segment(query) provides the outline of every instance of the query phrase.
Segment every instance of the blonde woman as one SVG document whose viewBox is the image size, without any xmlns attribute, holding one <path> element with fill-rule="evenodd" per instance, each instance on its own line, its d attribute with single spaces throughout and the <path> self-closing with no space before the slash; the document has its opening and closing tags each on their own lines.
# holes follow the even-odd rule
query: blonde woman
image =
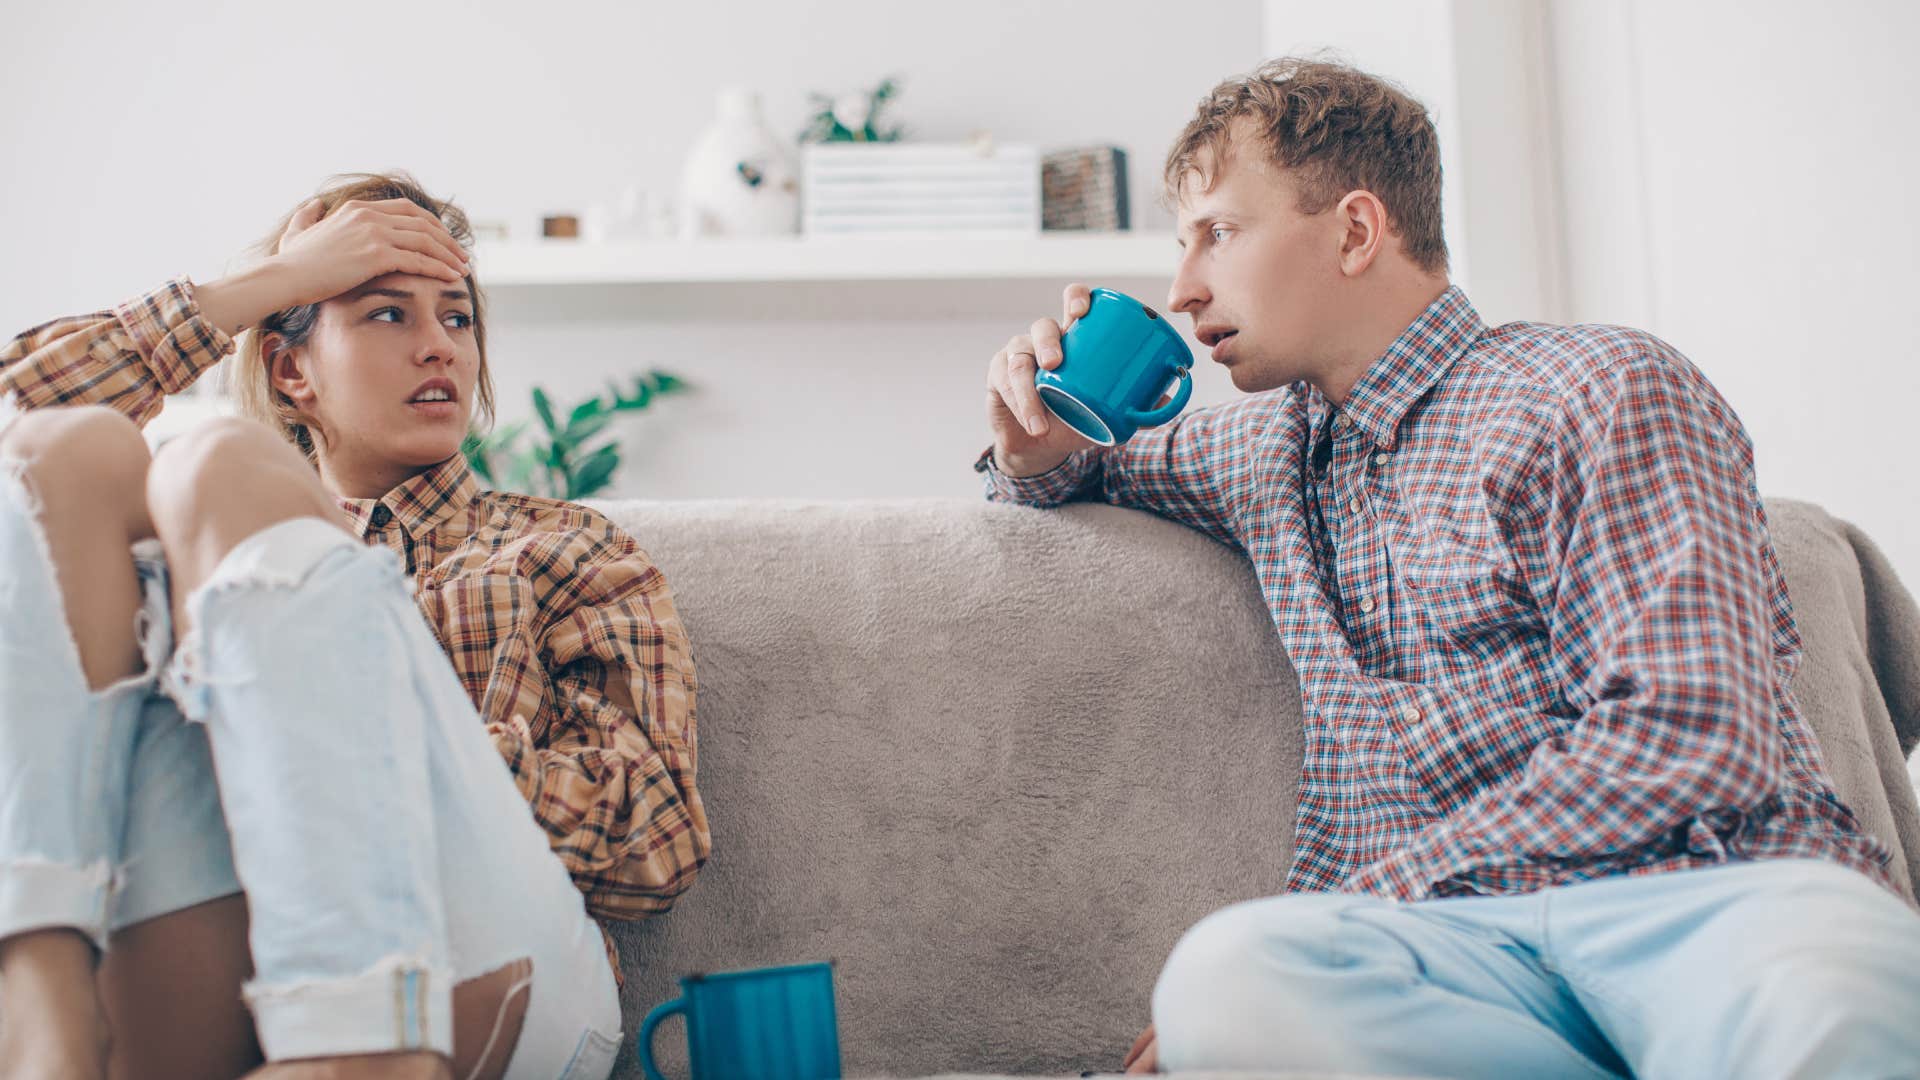
<svg viewBox="0 0 1920 1080">
<path fill-rule="evenodd" d="M 266 1061 L 264 1076 L 606 1076 L 621 1040 L 616 957 L 595 921 L 661 913 L 690 884 L 710 846 L 695 786 L 694 675 L 688 643 L 665 581 L 632 539 L 596 512 L 573 504 L 479 490 L 458 448 L 470 424 L 492 418 L 481 295 L 470 268 L 465 217 L 402 175 L 346 177 L 292 213 L 249 269 L 204 285 L 178 280 L 109 311 L 46 323 L 0 348 L 0 464 L 0 1026 L 0 1076 L 230 1077 Z M 138 426 L 230 352 L 231 382 L 248 418 L 207 423 L 150 456 Z"/>
</svg>

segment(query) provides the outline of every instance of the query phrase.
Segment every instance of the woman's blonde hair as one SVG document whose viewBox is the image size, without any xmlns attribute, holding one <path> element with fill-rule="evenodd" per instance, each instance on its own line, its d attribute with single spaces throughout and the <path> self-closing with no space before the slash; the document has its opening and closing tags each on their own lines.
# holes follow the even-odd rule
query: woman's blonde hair
<svg viewBox="0 0 1920 1080">
<path fill-rule="evenodd" d="M 316 453 L 311 419 L 271 383 L 270 359 L 263 350 L 266 336 L 278 335 L 282 349 L 306 343 L 316 323 L 320 306 L 317 302 L 277 311 L 240 335 L 235 355 L 228 362 L 226 385 L 243 415 L 277 429 L 312 461 Z M 436 215 L 463 250 L 472 253 L 472 231 L 465 213 L 452 203 L 434 199 L 406 172 L 379 174 L 351 174 L 334 177 L 316 196 L 322 204 L 321 218 L 350 200 L 373 201 L 404 198 Z M 472 329 L 478 354 L 476 428 L 489 428 L 494 418 L 494 391 L 487 362 L 483 297 L 472 273 L 465 280 L 472 304 Z M 296 206 L 255 249 L 261 255 L 276 254 L 287 225 L 300 208 Z"/>
</svg>

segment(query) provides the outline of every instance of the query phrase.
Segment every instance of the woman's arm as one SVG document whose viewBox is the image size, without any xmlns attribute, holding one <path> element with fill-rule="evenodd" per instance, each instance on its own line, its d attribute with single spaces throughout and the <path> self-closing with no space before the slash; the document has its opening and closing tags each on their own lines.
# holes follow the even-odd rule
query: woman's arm
<svg viewBox="0 0 1920 1080">
<path fill-rule="evenodd" d="M 328 299 L 382 274 L 403 271 L 458 282 L 467 272 L 466 257 L 437 218 L 405 199 L 345 204 L 322 220 L 317 199 L 296 212 L 269 256 L 234 274 L 200 285 L 181 278 L 106 311 L 57 319 L 19 334 L 0 348 L 0 399 L 22 409 L 95 403 L 113 408 L 142 425 L 159 412 L 165 396 L 186 389 L 232 348 L 232 336 L 281 309 Z"/>
<path fill-rule="evenodd" d="M 575 532 L 564 549 L 540 554 L 543 565 L 577 567 L 545 604 L 550 614 L 538 647 L 542 663 L 533 670 L 516 670 L 512 685 L 489 688 L 488 700 L 516 710 L 506 722 L 490 722 L 487 729 L 549 839 L 597 918 L 632 919 L 665 911 L 690 885 L 711 849 L 708 823 L 696 785 L 695 680 L 690 644 L 664 577 L 629 536 L 608 525 L 606 533 Z"/>
</svg>

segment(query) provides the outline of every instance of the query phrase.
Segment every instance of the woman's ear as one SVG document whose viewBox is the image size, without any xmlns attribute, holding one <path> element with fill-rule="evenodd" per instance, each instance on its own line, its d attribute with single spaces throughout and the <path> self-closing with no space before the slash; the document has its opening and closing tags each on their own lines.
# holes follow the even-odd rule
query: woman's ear
<svg viewBox="0 0 1920 1080">
<path fill-rule="evenodd" d="M 287 397 L 295 407 L 303 412 L 310 412 L 315 393 L 307 371 L 308 357 L 304 348 L 286 345 L 284 338 L 277 334 L 267 334 L 262 341 L 262 354 L 268 367 L 269 379 L 272 388 Z"/>
</svg>

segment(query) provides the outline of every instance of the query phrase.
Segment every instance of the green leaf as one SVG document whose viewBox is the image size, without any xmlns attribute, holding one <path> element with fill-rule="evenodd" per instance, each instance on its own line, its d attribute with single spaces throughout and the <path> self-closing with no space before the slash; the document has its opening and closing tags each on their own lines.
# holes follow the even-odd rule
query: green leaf
<svg viewBox="0 0 1920 1080">
<path fill-rule="evenodd" d="M 578 420 L 570 420 L 564 433 L 564 440 L 576 446 L 593 436 L 611 419 L 610 415 L 602 413 L 589 415 Z M 577 409 L 575 415 L 579 415 Z"/>
<path fill-rule="evenodd" d="M 568 422 L 569 429 L 575 424 L 589 417 L 597 415 L 603 411 L 605 407 L 604 403 L 597 397 L 593 397 L 582 402 L 573 409 L 569 415 Z"/>
<path fill-rule="evenodd" d="M 476 442 L 466 453 L 468 463 L 473 472 L 490 486 L 495 485 L 495 480 L 489 456 Z"/>
<path fill-rule="evenodd" d="M 488 438 L 490 449 L 499 450 L 505 450 L 518 440 L 524 432 L 527 426 L 527 421 L 517 421 L 499 429 Z"/>
<path fill-rule="evenodd" d="M 588 497 L 607 485 L 613 473 L 620 463 L 619 450 L 615 444 L 603 445 L 575 471 L 570 483 L 567 498 L 572 499 Z"/>
<path fill-rule="evenodd" d="M 690 388 L 690 384 L 680 377 L 669 372 L 656 369 L 649 374 L 652 381 L 652 387 L 656 392 L 664 394 L 684 391 Z"/>
<path fill-rule="evenodd" d="M 529 455 L 514 458 L 509 467 L 506 484 L 508 490 L 532 495 L 533 471 L 537 464 L 536 459 Z"/>
<path fill-rule="evenodd" d="M 549 434 L 557 434 L 558 429 L 548 397 L 544 390 L 539 387 L 535 387 L 532 392 L 532 401 L 539 418 Z"/>
</svg>

